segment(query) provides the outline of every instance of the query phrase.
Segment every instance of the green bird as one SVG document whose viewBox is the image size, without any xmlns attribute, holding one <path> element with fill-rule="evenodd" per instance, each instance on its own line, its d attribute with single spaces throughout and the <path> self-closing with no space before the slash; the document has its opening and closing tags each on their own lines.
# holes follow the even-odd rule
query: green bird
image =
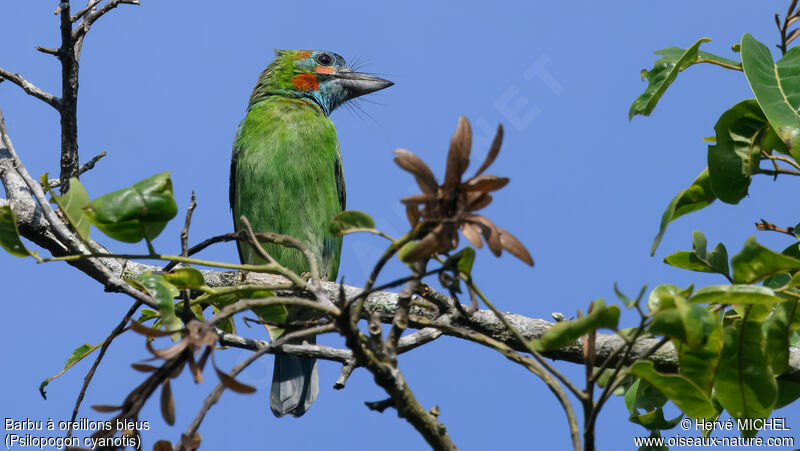
<svg viewBox="0 0 800 451">
<path fill-rule="evenodd" d="M 300 239 L 310 248 L 319 263 L 320 278 L 335 281 L 339 268 L 342 239 L 330 233 L 329 225 L 334 216 L 345 209 L 345 190 L 340 152 L 335 128 L 328 115 L 348 100 L 392 86 L 392 82 L 366 74 L 350 71 L 341 55 L 326 51 L 296 50 L 276 50 L 276 56 L 261 74 L 251 95 L 245 117 L 238 127 L 233 147 L 230 180 L 230 201 L 236 231 L 244 229 L 240 216 L 245 216 L 255 231 L 271 231 Z M 318 375 L 316 360 L 277 354 L 275 360 L 270 397 L 270 409 L 278 417 L 288 414 L 301 417 L 318 395 Z M 263 248 L 278 262 L 298 274 L 309 271 L 307 261 L 300 251 L 266 243 Z M 263 260 L 249 245 L 239 243 L 238 248 L 241 262 L 247 264 L 263 264 Z M 290 309 L 288 321 L 307 318 L 309 313 Z"/>
</svg>

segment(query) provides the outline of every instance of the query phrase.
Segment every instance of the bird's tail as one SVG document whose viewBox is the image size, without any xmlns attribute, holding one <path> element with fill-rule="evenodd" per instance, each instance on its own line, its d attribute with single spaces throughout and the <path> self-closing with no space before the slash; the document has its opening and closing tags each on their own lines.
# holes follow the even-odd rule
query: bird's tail
<svg viewBox="0 0 800 451">
<path fill-rule="evenodd" d="M 289 414 L 296 417 L 300 417 L 306 412 L 317 397 L 319 390 L 318 372 L 316 359 L 296 357 L 283 354 L 276 354 L 270 396 L 270 407 L 276 418 Z M 308 342 L 315 343 L 315 337 L 312 337 Z"/>
</svg>

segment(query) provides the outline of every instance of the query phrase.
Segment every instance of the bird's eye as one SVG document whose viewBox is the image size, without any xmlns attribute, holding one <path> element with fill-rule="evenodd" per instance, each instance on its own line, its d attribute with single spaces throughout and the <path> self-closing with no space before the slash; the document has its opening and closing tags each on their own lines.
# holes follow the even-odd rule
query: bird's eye
<svg viewBox="0 0 800 451">
<path fill-rule="evenodd" d="M 320 65 L 324 66 L 328 66 L 332 65 L 333 61 L 332 57 L 326 53 L 322 53 L 316 56 L 316 62 Z"/>
</svg>

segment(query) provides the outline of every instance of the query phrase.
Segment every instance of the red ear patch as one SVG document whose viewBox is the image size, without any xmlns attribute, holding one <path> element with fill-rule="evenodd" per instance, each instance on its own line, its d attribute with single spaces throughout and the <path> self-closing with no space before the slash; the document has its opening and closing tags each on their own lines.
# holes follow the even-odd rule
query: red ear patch
<svg viewBox="0 0 800 451">
<path fill-rule="evenodd" d="M 299 91 L 313 91 L 319 89 L 319 84 L 317 80 L 315 75 L 311 74 L 299 74 L 292 77 L 292 82 L 295 89 Z"/>
<path fill-rule="evenodd" d="M 335 72 L 335 68 L 331 66 L 316 66 L 315 68 L 315 72 L 321 74 L 332 74 Z"/>
</svg>

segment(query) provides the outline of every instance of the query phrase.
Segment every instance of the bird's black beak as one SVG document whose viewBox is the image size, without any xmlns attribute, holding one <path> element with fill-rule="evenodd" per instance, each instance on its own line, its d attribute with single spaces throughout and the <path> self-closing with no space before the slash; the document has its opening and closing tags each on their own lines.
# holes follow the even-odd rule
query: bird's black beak
<svg viewBox="0 0 800 451">
<path fill-rule="evenodd" d="M 393 82 L 377 77 L 368 74 L 356 72 L 343 72 L 336 73 L 334 82 L 344 88 L 347 93 L 345 101 L 390 87 L 394 84 Z"/>
</svg>

